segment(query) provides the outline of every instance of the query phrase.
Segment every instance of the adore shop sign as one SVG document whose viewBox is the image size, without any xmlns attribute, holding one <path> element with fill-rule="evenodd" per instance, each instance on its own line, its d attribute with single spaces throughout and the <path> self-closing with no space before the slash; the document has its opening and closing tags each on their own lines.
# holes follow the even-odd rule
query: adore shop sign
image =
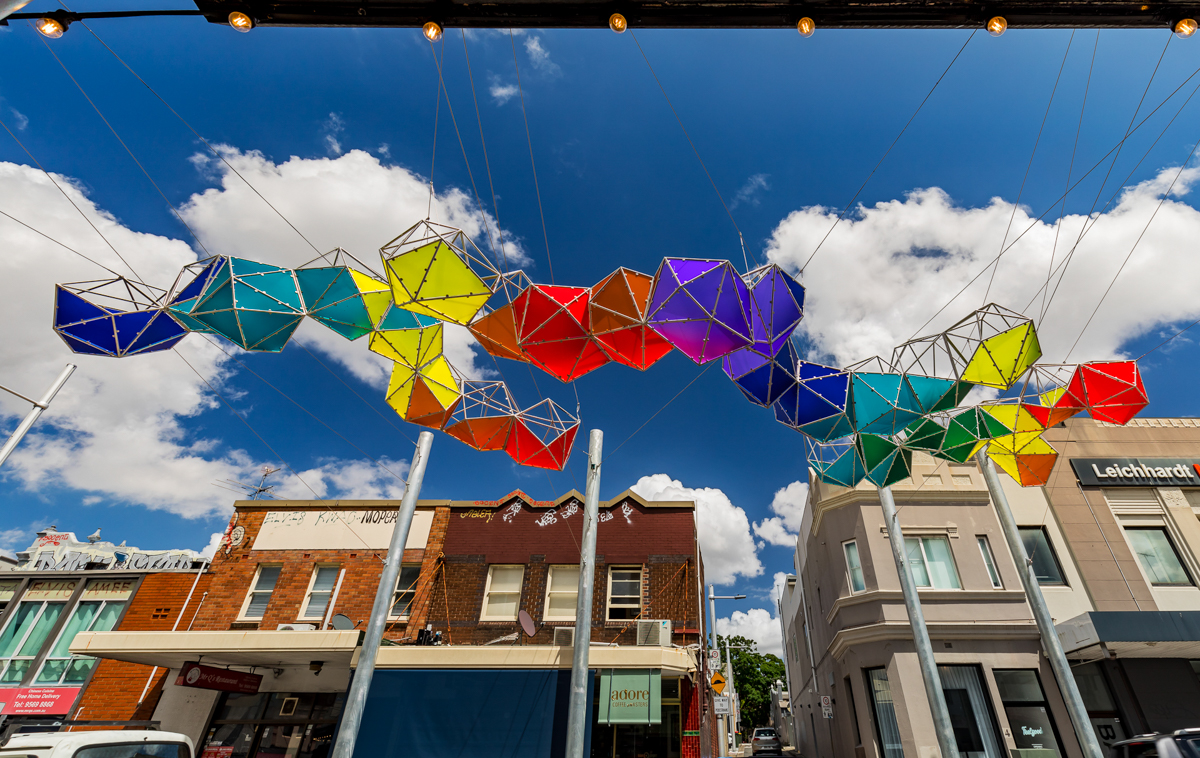
<svg viewBox="0 0 1200 758">
<path fill-rule="evenodd" d="M 661 724 L 661 669 L 608 669 L 601 672 L 598 724 Z"/>
</svg>

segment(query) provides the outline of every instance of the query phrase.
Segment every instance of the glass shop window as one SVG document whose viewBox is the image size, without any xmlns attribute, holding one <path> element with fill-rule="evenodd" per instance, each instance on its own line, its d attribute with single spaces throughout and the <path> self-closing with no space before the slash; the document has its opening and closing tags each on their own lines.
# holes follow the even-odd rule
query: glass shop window
<svg viewBox="0 0 1200 758">
<path fill-rule="evenodd" d="M 110 631 L 115 627 L 136 584 L 136 579 L 96 579 L 89 582 L 45 660 L 36 678 L 36 684 L 83 684 L 96 664 L 96 659 L 89 656 L 71 655 L 69 648 L 77 633 L 87 631 Z"/>
<path fill-rule="evenodd" d="M 938 589 L 961 589 L 949 542 L 946 537 L 905 537 L 905 544 L 908 560 L 917 586 Z"/>
<path fill-rule="evenodd" d="M 875 716 L 876 736 L 880 745 L 883 758 L 904 758 L 903 746 L 895 710 L 895 706 L 886 671 L 883 667 L 865 670 L 867 686 Z"/>
<path fill-rule="evenodd" d="M 1035 575 L 1040 585 L 1066 585 L 1061 567 L 1052 547 L 1046 531 L 1042 525 L 1032 527 L 1019 527 L 1019 531 L 1026 553 L 1031 560 Z"/>
<path fill-rule="evenodd" d="M 856 541 L 851 540 L 843 544 L 844 551 L 846 559 L 849 581 L 852 593 L 865 591 L 865 582 Z"/>
<path fill-rule="evenodd" d="M 12 579 L 14 580 L 0 580 L 0 612 L 6 609 L 9 603 L 13 598 L 20 584 L 20 580 Z"/>
<path fill-rule="evenodd" d="M 66 580 L 41 580 L 32 582 L 22 597 L 22 601 L 8 614 L 5 625 L 0 633 L 0 684 L 19 684 L 30 673 L 30 667 L 46 642 L 78 585 L 79 579 Z"/>
<path fill-rule="evenodd" d="M 344 693 L 302 693 L 274 692 L 253 694 L 223 693 L 202 746 L 198 752 L 230 758 L 327 758 L 331 751 L 334 732 L 344 704 Z"/>
<path fill-rule="evenodd" d="M 993 673 L 1017 750 L 1032 750 L 1053 751 L 1054 758 L 1060 758 L 1063 754 L 1052 715 L 1049 711 L 1037 671 L 1032 669 L 1004 670 L 995 669 Z"/>
<path fill-rule="evenodd" d="M 1128 540 L 1146 574 L 1153 586 L 1189 586 L 1193 583 L 1183 565 L 1177 550 L 1163 527 L 1127 527 L 1125 529 Z"/>
<path fill-rule="evenodd" d="M 943 665 L 937 667 L 948 709 L 959 753 L 964 758 L 1006 758 L 1006 753 L 1002 750 L 989 699 L 979 667 L 974 665 Z"/>
</svg>

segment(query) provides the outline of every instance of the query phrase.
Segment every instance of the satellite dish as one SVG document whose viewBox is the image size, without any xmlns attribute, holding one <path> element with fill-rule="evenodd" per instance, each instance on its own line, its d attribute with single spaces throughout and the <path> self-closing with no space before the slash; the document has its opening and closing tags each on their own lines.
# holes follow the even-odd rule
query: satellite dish
<svg viewBox="0 0 1200 758">
<path fill-rule="evenodd" d="M 526 611 L 522 610 L 518 614 L 518 619 L 523 630 L 526 635 L 531 637 L 535 635 L 536 629 L 534 622 L 530 615 Z"/>
<path fill-rule="evenodd" d="M 334 629 L 344 631 L 353 629 L 355 625 L 349 617 L 343 614 L 337 614 L 331 619 L 331 624 Z"/>
</svg>

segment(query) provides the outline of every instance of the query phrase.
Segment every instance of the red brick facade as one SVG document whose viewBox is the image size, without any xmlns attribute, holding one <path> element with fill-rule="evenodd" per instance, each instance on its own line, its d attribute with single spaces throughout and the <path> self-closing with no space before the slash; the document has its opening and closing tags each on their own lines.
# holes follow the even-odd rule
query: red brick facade
<svg viewBox="0 0 1200 758">
<path fill-rule="evenodd" d="M 149 720 L 158 701 L 167 671 L 150 666 L 109 660 L 100 660 L 72 715 L 75 720 Z M 185 630 L 202 602 L 207 606 L 211 599 L 209 592 L 212 574 L 201 574 L 197 583 L 197 572 L 171 572 L 146 574 L 132 597 L 118 628 L 122 631 L 169 631 L 174 628 Z M 190 591 L 192 596 L 185 606 Z"/>
</svg>

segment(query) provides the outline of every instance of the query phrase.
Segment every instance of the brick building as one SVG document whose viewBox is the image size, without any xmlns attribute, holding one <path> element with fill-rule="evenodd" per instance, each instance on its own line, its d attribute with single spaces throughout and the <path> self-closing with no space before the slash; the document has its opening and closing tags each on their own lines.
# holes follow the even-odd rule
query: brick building
<svg viewBox="0 0 1200 758">
<path fill-rule="evenodd" d="M 410 530 L 390 616 L 359 743 L 361 755 L 372 746 L 409 755 L 442 754 L 448 734 L 461 741 L 466 756 L 478 747 L 496 755 L 559 755 L 564 741 L 582 525 L 582 495 L 573 491 L 553 501 L 537 501 L 518 491 L 493 501 L 420 501 Z M 170 670 L 153 716 L 168 728 L 190 734 L 209 758 L 252 758 L 284 749 L 300 758 L 325 756 L 340 714 L 361 629 L 366 627 L 393 528 L 397 503 L 385 501 L 241 501 L 212 564 L 209 593 L 188 631 L 80 635 L 73 649 L 126 664 L 156 665 Z M 696 758 L 709 752 L 707 692 L 700 662 L 704 646 L 703 569 L 697 544 L 693 502 L 648 502 L 628 491 L 600 507 L 590 660 L 596 672 L 591 739 L 593 756 L 645 754 Z M 226 692 L 189 685 L 180 675 L 197 664 L 261 677 L 251 693 Z M 645 679 L 649 714 L 629 722 L 608 705 L 612 693 Z M 422 629 L 441 640 L 437 646 L 415 644 Z M 537 628 L 525 635 L 517 617 L 524 610 Z"/>
<path fill-rule="evenodd" d="M 191 550 L 146 551 L 109 542 L 77 540 L 74 534 L 50 528 L 40 532 L 29 549 L 18 554 L 18 566 L 0 577 L 0 723 L 7 734 L 31 722 L 68 717 L 78 720 L 149 720 L 166 674 L 164 669 L 73 654 L 69 649 L 77 632 L 123 630 L 152 631 L 186 627 L 208 590 L 207 561 Z"/>
</svg>

